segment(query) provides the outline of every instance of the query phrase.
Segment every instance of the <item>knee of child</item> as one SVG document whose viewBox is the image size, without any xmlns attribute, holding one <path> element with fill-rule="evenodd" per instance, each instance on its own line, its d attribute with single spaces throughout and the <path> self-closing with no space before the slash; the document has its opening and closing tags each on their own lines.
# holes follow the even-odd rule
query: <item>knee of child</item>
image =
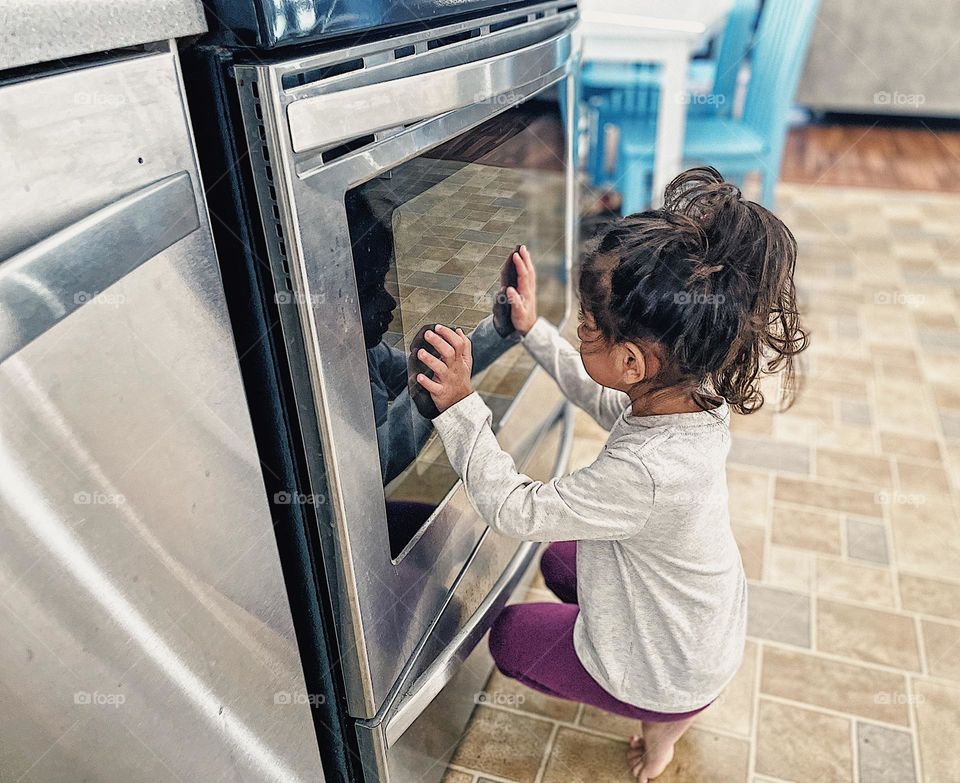
<svg viewBox="0 0 960 783">
<path fill-rule="evenodd" d="M 552 581 L 557 575 L 562 562 L 560 556 L 552 546 L 546 548 L 541 556 L 540 565 L 540 570 L 546 582 Z"/>
<path fill-rule="evenodd" d="M 507 659 L 508 641 L 511 635 L 511 630 L 516 621 L 517 611 L 517 605 L 512 605 L 504 608 L 491 627 L 489 635 L 488 645 L 491 653 L 499 669 L 503 672 L 502 663 Z"/>
</svg>

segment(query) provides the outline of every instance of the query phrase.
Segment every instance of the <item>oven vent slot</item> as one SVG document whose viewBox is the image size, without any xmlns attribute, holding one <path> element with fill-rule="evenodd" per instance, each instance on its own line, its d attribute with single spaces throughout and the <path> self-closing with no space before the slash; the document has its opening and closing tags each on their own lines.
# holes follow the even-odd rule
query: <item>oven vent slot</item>
<svg viewBox="0 0 960 783">
<path fill-rule="evenodd" d="M 480 28 L 473 28 L 471 29 L 441 37 L 431 39 L 427 41 L 427 49 L 430 50 L 478 37 L 481 33 Z"/>
<path fill-rule="evenodd" d="M 278 290 L 277 299 L 279 303 L 281 294 L 285 297 L 293 291 L 286 246 L 276 189 L 274 183 L 261 106 L 257 81 L 250 80 L 250 94 L 253 95 L 258 137 L 261 141 L 261 145 L 249 144 L 251 162 L 255 176 L 259 177 L 265 186 L 263 195 L 267 197 L 269 210 L 262 210 L 266 241 L 274 248 L 280 259 L 283 272 L 281 280 L 279 275 L 274 274 L 275 285 Z M 239 86 L 245 86 L 242 79 Z"/>
<path fill-rule="evenodd" d="M 356 58 L 300 72 L 284 74 L 281 80 L 282 87 L 286 89 L 320 81 L 364 68 L 364 58 Z"/>
<path fill-rule="evenodd" d="M 334 147 L 329 148 L 321 153 L 323 163 L 326 164 L 346 155 L 374 142 L 376 138 L 374 134 L 369 134 L 354 138 Z"/>
<path fill-rule="evenodd" d="M 281 85 L 284 90 L 300 87 L 383 64 L 392 60 L 396 61 L 454 44 L 483 37 L 526 24 L 534 23 L 577 8 L 577 4 L 567 2 L 562 5 L 538 6 L 525 13 L 511 16 L 501 13 L 496 21 L 487 22 L 476 20 L 477 26 L 429 38 L 426 30 L 415 38 L 408 36 L 402 41 L 386 41 L 383 49 L 364 48 L 362 54 L 344 61 L 330 63 L 317 67 L 294 72 L 282 73 Z M 346 83 L 352 83 L 349 77 Z"/>
<path fill-rule="evenodd" d="M 489 29 L 491 33 L 526 23 L 529 18 L 525 15 L 489 24 Z"/>
</svg>

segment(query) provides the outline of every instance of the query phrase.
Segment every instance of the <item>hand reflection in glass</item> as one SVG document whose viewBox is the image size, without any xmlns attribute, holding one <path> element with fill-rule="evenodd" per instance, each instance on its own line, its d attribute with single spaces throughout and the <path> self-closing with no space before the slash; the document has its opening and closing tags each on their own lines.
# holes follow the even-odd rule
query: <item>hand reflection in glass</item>
<svg viewBox="0 0 960 783">
<path fill-rule="evenodd" d="M 399 301 L 387 290 L 388 277 L 395 279 L 396 271 L 391 219 L 387 214 L 379 215 L 361 193 L 347 202 L 352 224 L 357 229 L 352 247 L 356 272 L 358 293 L 376 425 L 381 468 L 384 484 L 388 483 L 412 463 L 432 432 L 432 423 L 419 413 L 408 392 L 407 351 L 387 344 L 383 339 L 393 319 Z M 502 338 L 493 327 L 492 318 L 486 318 L 470 333 L 474 351 L 474 373 L 479 373 L 518 341 L 517 334 Z"/>
</svg>

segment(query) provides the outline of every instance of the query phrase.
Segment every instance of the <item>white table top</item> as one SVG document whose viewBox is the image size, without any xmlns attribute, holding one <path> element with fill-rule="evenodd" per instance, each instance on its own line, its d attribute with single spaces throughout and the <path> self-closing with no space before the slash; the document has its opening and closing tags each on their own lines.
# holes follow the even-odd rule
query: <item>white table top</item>
<svg viewBox="0 0 960 783">
<path fill-rule="evenodd" d="M 720 32 L 734 0 L 676 0 L 670 3 L 659 0 L 580 0 L 581 19 L 577 36 L 586 41 L 592 39 L 631 41 L 644 46 L 660 43 L 679 43 L 690 47 L 698 45 Z"/>
</svg>

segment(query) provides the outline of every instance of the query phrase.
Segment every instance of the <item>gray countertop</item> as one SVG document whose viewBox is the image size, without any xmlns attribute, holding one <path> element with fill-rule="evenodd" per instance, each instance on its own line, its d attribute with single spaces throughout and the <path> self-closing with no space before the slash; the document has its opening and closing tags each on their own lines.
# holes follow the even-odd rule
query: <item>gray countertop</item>
<svg viewBox="0 0 960 783">
<path fill-rule="evenodd" d="M 206 32 L 207 26 L 200 0 L 62 0 L 56 3 L 49 0 L 0 0 L 0 69 L 57 61 L 66 58 L 116 48 Z"/>
</svg>

